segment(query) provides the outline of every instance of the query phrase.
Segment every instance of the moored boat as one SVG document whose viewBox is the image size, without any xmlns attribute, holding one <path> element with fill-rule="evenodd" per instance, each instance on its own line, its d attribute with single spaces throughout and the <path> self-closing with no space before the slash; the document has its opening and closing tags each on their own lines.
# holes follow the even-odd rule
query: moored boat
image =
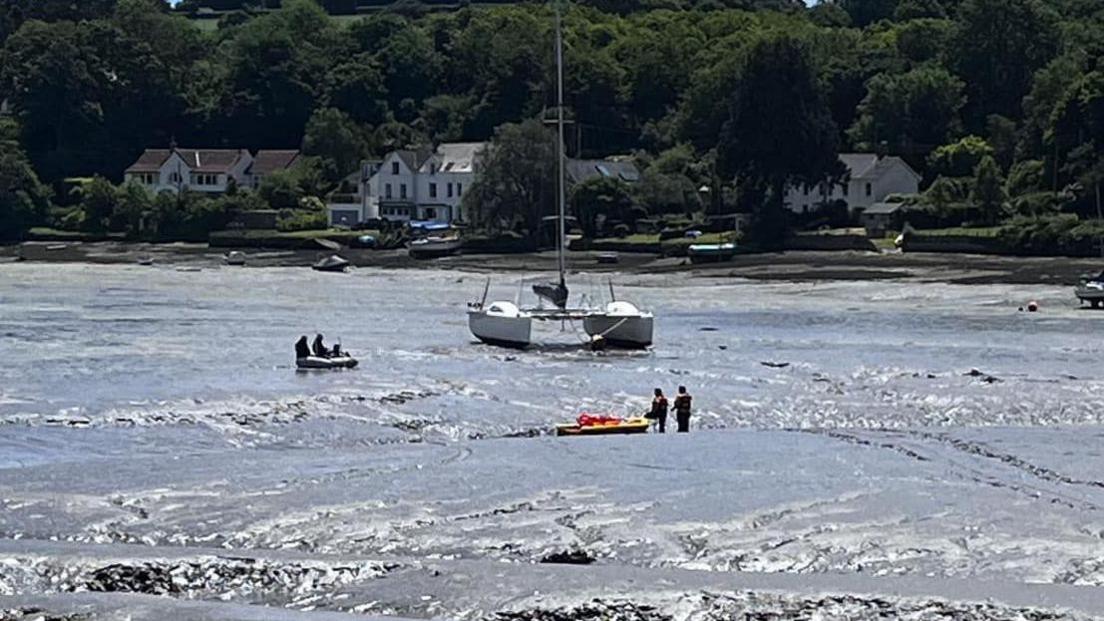
<svg viewBox="0 0 1104 621">
<path fill-rule="evenodd" d="M 335 254 L 321 259 L 311 266 L 313 270 L 324 272 L 344 272 L 350 265 L 349 261 L 338 255 Z"/>
<path fill-rule="evenodd" d="M 225 264 L 229 266 L 244 266 L 246 262 L 246 254 L 240 251 L 232 251 L 226 254 L 225 254 L 223 259 Z"/>
<path fill-rule="evenodd" d="M 1083 305 L 1087 301 L 1092 308 L 1099 308 L 1104 301 L 1104 271 L 1102 273 L 1094 277 L 1082 279 L 1081 283 L 1075 288 L 1075 294 Z"/>
<path fill-rule="evenodd" d="M 421 259 L 427 259 L 453 255 L 460 251 L 462 244 L 462 239 L 458 236 L 428 236 L 413 240 L 408 245 L 408 253 L 412 258 Z"/>
<path fill-rule="evenodd" d="M 649 347 L 653 343 L 654 317 L 651 312 L 641 311 L 634 305 L 625 301 L 616 301 L 608 303 L 603 312 L 589 313 L 583 320 L 585 332 L 593 338 L 600 337 L 613 346 L 622 348 L 641 349 Z"/>
<path fill-rule="evenodd" d="M 527 347 L 531 339 L 532 317 L 511 302 L 499 301 L 490 303 L 485 309 L 480 305 L 473 305 L 468 312 L 469 329 L 475 337 L 486 344 L 521 349 Z"/>
<path fill-rule="evenodd" d="M 689 246 L 688 253 L 691 263 L 698 264 L 716 262 L 723 262 L 731 260 L 735 256 L 737 248 L 735 243 L 728 242 L 715 244 L 693 244 Z"/>
</svg>

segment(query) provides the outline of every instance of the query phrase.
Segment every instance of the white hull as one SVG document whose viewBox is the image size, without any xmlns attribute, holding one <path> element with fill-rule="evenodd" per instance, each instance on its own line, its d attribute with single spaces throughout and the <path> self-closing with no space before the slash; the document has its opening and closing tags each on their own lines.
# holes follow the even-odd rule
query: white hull
<svg viewBox="0 0 1104 621">
<path fill-rule="evenodd" d="M 437 238 L 431 237 L 413 241 L 408 244 L 408 254 L 414 258 L 432 258 L 450 255 L 459 252 L 463 243 L 461 239 L 457 238 Z"/>
<path fill-rule="evenodd" d="M 644 348 L 650 346 L 653 340 L 653 326 L 654 318 L 650 313 L 623 316 L 607 314 L 595 314 L 584 318 L 584 329 L 589 336 L 601 336 L 609 343 L 616 346 L 635 348 Z"/>
<path fill-rule="evenodd" d="M 532 318 L 524 314 L 510 315 L 496 313 L 490 310 L 477 309 L 468 311 L 469 328 L 473 336 L 485 343 L 499 346 L 519 348 L 527 347 L 531 340 L 531 334 Z"/>
</svg>

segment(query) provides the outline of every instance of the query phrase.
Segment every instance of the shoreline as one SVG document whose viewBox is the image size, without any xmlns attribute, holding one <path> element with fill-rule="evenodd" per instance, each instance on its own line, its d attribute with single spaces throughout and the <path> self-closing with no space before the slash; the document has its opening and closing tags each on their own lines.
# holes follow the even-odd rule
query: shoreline
<svg viewBox="0 0 1104 621">
<path fill-rule="evenodd" d="M 1053 257 L 1024 257 L 931 253 L 879 253 L 856 251 L 801 251 L 740 255 L 725 263 L 693 265 L 685 257 L 660 257 L 649 254 L 620 253 L 618 264 L 600 264 L 594 251 L 568 251 L 568 263 L 570 272 L 685 275 L 689 277 L 738 278 L 767 281 L 888 280 L 910 280 L 956 284 L 1037 284 L 1075 286 L 1085 274 L 1097 274 L 1104 268 L 1104 259 Z M 155 265 L 183 268 L 220 267 L 225 250 L 198 243 L 157 244 L 125 242 L 28 242 L 0 247 L 0 264 L 16 262 L 21 255 L 27 262 L 135 265 L 143 258 L 152 258 Z M 518 254 L 483 254 L 459 255 L 430 260 L 411 259 L 404 250 L 372 250 L 347 248 L 339 252 L 357 267 L 454 270 L 483 273 L 555 271 L 557 254 L 552 251 Z M 330 251 L 246 249 L 248 267 L 307 267 Z"/>
</svg>

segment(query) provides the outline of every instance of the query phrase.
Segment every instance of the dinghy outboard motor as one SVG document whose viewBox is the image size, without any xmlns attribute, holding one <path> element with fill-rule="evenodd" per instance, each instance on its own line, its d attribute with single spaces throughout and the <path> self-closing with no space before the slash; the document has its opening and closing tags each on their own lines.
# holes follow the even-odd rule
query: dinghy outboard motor
<svg viewBox="0 0 1104 621">
<path fill-rule="evenodd" d="M 537 284 L 532 286 L 533 292 L 541 298 L 546 300 L 562 310 L 566 308 L 569 293 L 565 283 L 561 281 L 560 283 Z"/>
</svg>

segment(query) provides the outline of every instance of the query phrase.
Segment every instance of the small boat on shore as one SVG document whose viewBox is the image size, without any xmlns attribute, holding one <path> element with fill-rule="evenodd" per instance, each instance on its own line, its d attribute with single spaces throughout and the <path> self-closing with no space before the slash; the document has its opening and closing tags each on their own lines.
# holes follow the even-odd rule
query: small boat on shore
<svg viewBox="0 0 1104 621">
<path fill-rule="evenodd" d="M 229 266 L 245 266 L 247 257 L 246 254 L 240 251 L 232 251 L 224 255 L 224 263 Z"/>
<path fill-rule="evenodd" d="M 596 255 L 596 260 L 598 264 L 618 264 L 620 260 L 619 254 L 616 252 L 601 252 Z"/>
<path fill-rule="evenodd" d="M 344 272 L 350 266 L 350 262 L 339 255 L 334 254 L 321 259 L 312 265 L 312 269 L 322 272 Z"/>
<path fill-rule="evenodd" d="M 651 422 L 647 419 L 642 417 L 622 418 L 609 416 L 581 414 L 575 423 L 561 424 L 556 426 L 556 436 L 582 436 L 640 434 L 648 432 Z"/>
<path fill-rule="evenodd" d="M 693 244 L 688 247 L 688 255 L 692 264 L 699 264 L 721 262 L 725 262 L 730 260 L 735 256 L 737 249 L 736 244 L 729 242 L 714 244 Z"/>
<path fill-rule="evenodd" d="M 154 258 L 150 256 L 142 256 L 137 259 L 138 265 L 143 266 L 150 266 L 154 265 Z"/>
<path fill-rule="evenodd" d="M 333 357 L 310 356 L 296 359 L 296 365 L 298 369 L 318 370 L 339 369 L 348 369 L 355 368 L 358 364 L 358 360 L 347 354 Z"/>
<path fill-rule="evenodd" d="M 1081 282 L 1075 289 L 1075 294 L 1082 304 L 1088 302 L 1092 308 L 1099 308 L 1104 301 L 1104 271 L 1095 277 L 1084 278 Z"/>
<path fill-rule="evenodd" d="M 409 242 L 408 249 L 409 256 L 416 259 L 431 259 L 456 254 L 461 249 L 462 241 L 459 236 L 427 236 Z"/>
</svg>

